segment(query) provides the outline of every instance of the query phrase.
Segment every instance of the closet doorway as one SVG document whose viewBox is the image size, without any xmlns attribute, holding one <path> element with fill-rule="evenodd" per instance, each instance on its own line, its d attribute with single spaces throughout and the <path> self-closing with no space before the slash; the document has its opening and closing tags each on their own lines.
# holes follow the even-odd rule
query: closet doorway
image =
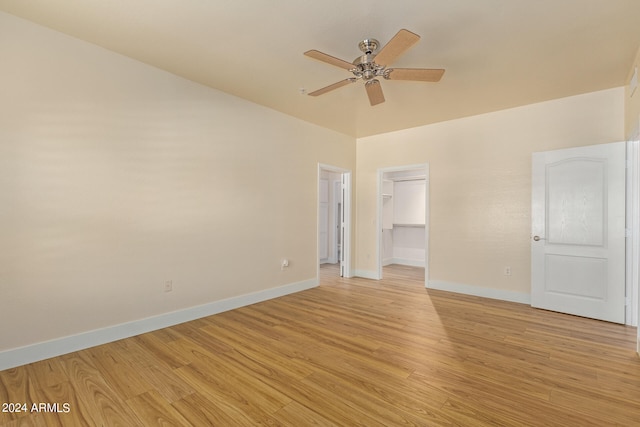
<svg viewBox="0 0 640 427">
<path fill-rule="evenodd" d="M 350 271 L 351 203 L 351 171 L 327 165 L 319 165 L 318 174 L 318 275 L 320 278 L 320 268 L 323 274 L 330 274 L 342 277 L 351 277 Z"/>
<path fill-rule="evenodd" d="M 425 286 L 428 280 L 429 205 L 429 164 L 424 164 L 378 169 L 378 237 L 377 241 L 378 277 L 383 279 L 383 267 L 390 264 L 424 268 Z"/>
</svg>

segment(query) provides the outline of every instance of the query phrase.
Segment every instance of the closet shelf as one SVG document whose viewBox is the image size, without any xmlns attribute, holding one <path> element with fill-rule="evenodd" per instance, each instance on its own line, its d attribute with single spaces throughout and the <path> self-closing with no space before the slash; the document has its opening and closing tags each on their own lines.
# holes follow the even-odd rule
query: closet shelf
<svg viewBox="0 0 640 427">
<path fill-rule="evenodd" d="M 407 227 L 424 228 L 425 226 L 425 224 L 398 224 L 394 223 L 393 226 L 396 227 Z"/>
</svg>

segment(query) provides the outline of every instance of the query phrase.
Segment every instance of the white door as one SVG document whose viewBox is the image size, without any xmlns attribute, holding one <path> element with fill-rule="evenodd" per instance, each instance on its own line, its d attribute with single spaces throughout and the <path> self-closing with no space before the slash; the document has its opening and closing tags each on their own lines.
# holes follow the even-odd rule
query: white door
<svg viewBox="0 0 640 427">
<path fill-rule="evenodd" d="M 318 238 L 319 250 L 318 250 L 320 262 L 326 262 L 329 255 L 329 201 L 328 180 L 324 179 L 320 179 L 319 184 L 319 234 Z"/>
<path fill-rule="evenodd" d="M 532 306 L 545 309 L 624 324 L 625 315 L 625 142 L 537 153 L 533 154 L 532 223 Z"/>
<path fill-rule="evenodd" d="M 342 185 L 342 180 L 338 181 L 334 181 L 333 198 L 333 219 L 332 224 L 333 228 L 332 235 L 332 243 L 331 258 L 330 262 L 334 264 L 341 262 L 341 249 L 343 220 L 341 211 L 342 211 L 343 196 Z"/>
</svg>

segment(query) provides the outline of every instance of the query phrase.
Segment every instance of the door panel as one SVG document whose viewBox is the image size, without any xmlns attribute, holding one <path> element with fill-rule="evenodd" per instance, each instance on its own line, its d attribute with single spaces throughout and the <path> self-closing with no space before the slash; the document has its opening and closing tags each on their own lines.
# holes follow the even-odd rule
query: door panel
<svg viewBox="0 0 640 427">
<path fill-rule="evenodd" d="M 548 254 L 546 257 L 546 292 L 563 295 L 574 296 L 580 296 L 588 299 L 605 300 L 607 296 L 607 288 L 600 285 L 606 283 L 607 275 L 607 260 L 602 258 L 594 258 L 560 255 L 554 255 Z"/>
<path fill-rule="evenodd" d="M 606 179 L 606 164 L 603 160 L 585 159 L 572 159 L 558 162 L 547 166 L 546 190 L 547 194 L 547 238 L 550 244 L 582 245 L 602 247 L 605 243 L 605 218 L 607 193 L 605 189 Z"/>
<path fill-rule="evenodd" d="M 572 314 L 620 323 L 624 323 L 625 278 L 625 143 L 616 143 L 537 153 L 533 154 L 532 235 L 532 306 Z"/>
</svg>

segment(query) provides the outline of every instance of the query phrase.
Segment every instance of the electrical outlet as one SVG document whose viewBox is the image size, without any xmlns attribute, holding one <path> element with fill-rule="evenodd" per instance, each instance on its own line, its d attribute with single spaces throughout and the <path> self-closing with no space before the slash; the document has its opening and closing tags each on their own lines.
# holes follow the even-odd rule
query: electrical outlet
<svg viewBox="0 0 640 427">
<path fill-rule="evenodd" d="M 512 275 L 511 268 L 512 267 L 505 267 L 504 270 L 504 275 L 506 276 L 510 276 Z"/>
<path fill-rule="evenodd" d="M 289 260 L 287 259 L 283 259 L 281 263 L 281 270 L 285 270 L 283 269 L 289 267 Z"/>
<path fill-rule="evenodd" d="M 165 292 L 171 292 L 173 289 L 172 280 L 168 280 L 165 282 L 164 291 Z"/>
</svg>

